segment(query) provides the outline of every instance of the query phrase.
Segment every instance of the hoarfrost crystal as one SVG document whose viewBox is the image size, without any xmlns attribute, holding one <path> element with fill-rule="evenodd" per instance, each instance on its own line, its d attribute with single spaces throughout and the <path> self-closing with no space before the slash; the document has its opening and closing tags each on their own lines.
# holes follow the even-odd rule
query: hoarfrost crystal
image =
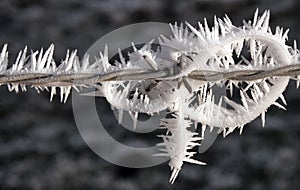
<svg viewBox="0 0 300 190">
<path fill-rule="evenodd" d="M 174 182 L 184 162 L 202 165 L 206 164 L 193 157 L 196 155 L 195 148 L 204 137 L 204 130 L 209 127 L 210 129 L 219 128 L 218 132 L 226 136 L 237 128 L 242 132 L 244 125 L 261 116 L 262 126 L 265 126 L 265 114 L 269 106 L 274 105 L 285 110 L 285 107 L 276 101 L 280 98 L 282 103 L 286 105 L 283 93 L 286 88 L 291 77 L 287 76 L 275 76 L 254 80 L 235 80 L 219 78 L 219 80 L 209 81 L 202 81 L 189 77 L 192 71 L 217 71 L 268 70 L 299 63 L 299 52 L 295 42 L 293 47 L 286 45 L 288 30 L 284 31 L 282 27 L 277 27 L 273 33 L 269 26 L 270 12 L 266 10 L 260 17 L 256 10 L 253 20 L 243 21 L 242 27 L 234 26 L 227 15 L 222 19 L 214 17 L 214 26 L 210 28 L 205 18 L 203 23 L 198 22 L 198 28 L 194 27 L 188 23 L 177 25 L 170 25 L 173 35 L 169 37 L 163 36 L 158 37 L 160 49 L 153 50 L 152 45 L 154 41 L 145 44 L 142 48 L 138 48 L 132 43 L 133 51 L 128 53 L 128 61 L 123 56 L 119 49 L 119 60 L 111 64 L 108 58 L 108 50 L 105 46 L 104 53 L 100 52 L 99 56 L 92 64 L 87 54 L 81 60 L 77 57 L 77 51 L 67 52 L 66 58 L 57 66 L 53 58 L 54 45 L 52 45 L 45 51 L 33 51 L 27 56 L 27 46 L 20 52 L 15 63 L 12 67 L 8 68 L 8 58 L 7 45 L 4 46 L 0 55 L 0 84 L 7 84 L 10 91 L 26 90 L 26 86 L 22 81 L 22 76 L 27 76 L 27 83 L 38 91 L 50 88 L 50 101 L 56 93 L 56 89 L 60 88 L 61 101 L 66 102 L 72 88 L 85 87 L 97 87 L 98 92 L 87 94 L 105 97 L 112 107 L 120 110 L 118 120 L 122 120 L 123 110 L 129 112 L 133 119 L 135 128 L 139 113 L 155 114 L 166 109 L 170 117 L 161 120 L 161 128 L 166 129 L 166 134 L 160 135 L 162 142 L 157 145 L 161 151 L 154 156 L 165 156 L 170 158 L 169 164 L 172 171 L 170 182 Z M 103 81 L 97 82 L 97 77 L 91 77 L 83 83 L 75 82 L 71 84 L 65 81 L 73 77 L 83 78 L 87 75 L 96 76 L 125 72 L 131 70 L 140 71 L 149 70 L 141 74 L 148 79 L 132 80 L 115 76 L 115 81 Z M 215 86 L 225 86 L 229 96 L 223 95 L 217 98 L 211 89 Z M 166 71 L 170 74 L 165 77 L 158 77 L 151 75 L 151 71 Z M 58 81 L 47 82 L 49 76 L 54 76 L 61 76 Z M 201 134 L 196 133 L 197 123 L 201 124 Z M 235 102 L 234 94 L 241 100 Z M 15 82 L 18 75 L 20 82 Z"/>
</svg>

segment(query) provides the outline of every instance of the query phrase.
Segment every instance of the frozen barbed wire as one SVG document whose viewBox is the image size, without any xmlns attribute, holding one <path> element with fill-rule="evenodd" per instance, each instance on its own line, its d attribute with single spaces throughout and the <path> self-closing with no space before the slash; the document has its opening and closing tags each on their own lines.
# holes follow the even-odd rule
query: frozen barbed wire
<svg viewBox="0 0 300 190">
<path fill-rule="evenodd" d="M 54 45 L 50 45 L 47 50 L 31 51 L 28 56 L 26 46 L 18 55 L 14 64 L 8 68 L 8 54 L 7 45 L 4 46 L 0 55 L 0 85 L 7 85 L 10 91 L 26 90 L 27 85 L 38 90 L 47 90 L 51 91 L 50 101 L 56 93 L 56 89 L 60 88 L 61 101 L 66 102 L 72 88 L 77 90 L 81 87 L 96 87 L 98 91 L 85 94 L 105 97 L 112 107 L 120 110 L 119 119 L 121 121 L 123 110 L 128 111 L 133 119 L 135 128 L 139 113 L 155 114 L 163 110 L 168 110 L 172 117 L 161 121 L 161 126 L 167 129 L 167 135 L 161 135 L 163 142 L 157 145 L 164 148 L 156 155 L 169 157 L 172 172 L 170 182 L 174 182 L 184 162 L 205 164 L 191 157 L 196 153 L 191 150 L 199 145 L 199 141 L 204 138 L 203 132 L 207 127 L 216 128 L 226 136 L 237 128 L 242 132 L 244 125 L 261 115 L 263 127 L 265 123 L 265 114 L 269 106 L 274 105 L 285 110 L 285 107 L 278 103 L 276 99 L 281 99 L 282 104 L 287 105 L 283 95 L 290 79 L 297 80 L 297 87 L 299 86 L 300 66 L 300 57 L 295 40 L 293 47 L 287 45 L 288 31 L 278 26 L 273 33 L 269 26 L 270 12 L 266 11 L 259 17 L 257 9 L 252 20 L 244 21 L 241 27 L 234 26 L 227 15 L 222 19 L 214 17 L 214 26 L 210 27 L 206 19 L 195 28 L 189 24 L 170 25 L 173 35 L 168 37 L 162 36 L 158 37 L 159 50 L 152 50 L 153 40 L 145 44 L 141 49 L 132 44 L 133 51 L 129 52 L 127 60 L 119 49 L 119 60 L 114 62 L 109 59 L 107 46 L 94 61 L 88 55 L 84 55 L 81 61 L 77 54 L 77 50 L 67 52 L 65 59 L 58 65 L 53 58 Z M 230 96 L 222 95 L 218 100 L 212 91 L 213 86 L 225 86 Z M 195 128 L 201 123 L 201 135 L 190 130 L 193 122 Z M 232 98 L 235 91 L 240 99 L 239 103 Z"/>
</svg>

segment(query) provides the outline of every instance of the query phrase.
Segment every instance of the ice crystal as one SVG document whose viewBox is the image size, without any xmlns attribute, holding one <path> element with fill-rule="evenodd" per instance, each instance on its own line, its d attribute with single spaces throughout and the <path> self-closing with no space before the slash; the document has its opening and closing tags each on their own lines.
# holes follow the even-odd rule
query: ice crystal
<svg viewBox="0 0 300 190">
<path fill-rule="evenodd" d="M 223 19 L 214 17 L 214 26 L 210 27 L 206 19 L 196 27 L 189 24 L 170 25 L 172 32 L 172 36 L 162 36 L 158 38 L 160 49 L 155 50 L 151 47 L 153 40 L 139 49 L 132 43 L 133 51 L 128 53 L 127 61 L 119 50 L 119 61 L 109 63 L 107 46 L 94 62 L 90 63 L 88 54 L 84 56 L 81 61 L 77 55 L 77 51 L 67 52 L 66 58 L 58 66 L 54 61 L 53 56 L 54 46 L 52 45 L 46 50 L 33 51 L 27 57 L 27 46 L 19 54 L 16 61 L 11 68 L 8 68 L 8 58 L 7 45 L 4 46 L 0 55 L 0 75 L 12 77 L 17 74 L 36 76 L 70 74 L 76 75 L 85 74 L 91 74 L 102 75 L 113 72 L 120 71 L 145 69 L 158 71 L 166 70 L 171 74 L 162 80 L 154 79 L 136 81 L 126 80 L 101 82 L 97 87 L 97 92 L 92 94 L 105 97 L 112 107 L 120 110 L 118 120 L 122 120 L 122 111 L 128 111 L 134 120 L 134 129 L 139 113 L 154 114 L 166 109 L 171 117 L 161 120 L 161 128 L 166 129 L 166 134 L 160 136 L 163 141 L 157 145 L 162 151 L 155 156 L 165 156 L 170 158 L 169 164 L 172 171 L 170 182 L 174 182 L 184 162 L 202 165 L 206 164 L 194 158 L 196 153 L 195 148 L 204 137 L 203 133 L 208 126 L 210 129 L 217 128 L 225 137 L 237 128 L 242 132 L 244 125 L 261 116 L 262 126 L 265 126 L 265 114 L 269 106 L 274 105 L 285 110 L 285 107 L 276 101 L 280 98 L 282 103 L 286 105 L 283 93 L 286 88 L 291 77 L 269 77 L 264 79 L 239 81 L 221 78 L 217 81 L 200 81 L 187 77 L 194 70 L 219 71 L 233 71 L 258 69 L 266 70 L 297 63 L 299 59 L 299 52 L 295 42 L 293 47 L 286 45 L 288 31 L 278 26 L 273 33 L 269 26 L 270 12 L 266 11 L 259 17 L 257 9 L 252 20 L 244 21 L 241 27 L 233 25 L 227 14 Z M 50 89 L 51 94 L 50 101 L 56 93 L 56 89 L 60 88 L 61 101 L 65 102 L 69 96 L 71 88 L 76 88 L 82 85 L 76 83 L 63 85 L 47 84 L 41 79 L 40 83 L 33 83 L 32 86 L 38 90 Z M 26 90 L 26 86 L 15 82 L 10 83 L 9 77 L 5 83 L 11 91 Z M 212 90 L 214 86 L 225 87 L 229 95 L 223 95 L 217 98 Z M 197 128 L 197 124 L 201 125 L 201 135 L 191 128 Z M 248 57 L 243 56 L 244 52 L 249 53 Z M 238 97 L 239 101 L 233 98 L 234 94 Z M 85 84 L 83 86 L 87 87 L 95 85 Z"/>
</svg>

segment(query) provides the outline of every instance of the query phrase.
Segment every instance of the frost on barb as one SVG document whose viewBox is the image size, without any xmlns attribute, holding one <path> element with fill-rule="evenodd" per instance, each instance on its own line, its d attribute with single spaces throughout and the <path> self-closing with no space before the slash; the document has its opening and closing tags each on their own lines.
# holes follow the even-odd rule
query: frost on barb
<svg viewBox="0 0 300 190">
<path fill-rule="evenodd" d="M 270 69 L 285 65 L 292 64 L 292 54 L 290 48 L 285 44 L 287 39 L 287 31 L 284 33 L 282 28 L 277 27 L 276 31 L 273 35 L 269 27 L 269 20 L 270 14 L 268 10 L 260 16 L 256 12 L 253 21 L 245 22 L 245 25 L 241 27 L 235 27 L 227 16 L 223 19 L 214 19 L 214 27 L 210 29 L 205 18 L 204 24 L 199 23 L 199 30 L 187 24 L 192 33 L 187 32 L 183 25 L 177 26 L 172 26 L 173 36 L 169 38 L 161 37 L 160 41 L 163 45 L 162 51 L 164 55 L 169 55 L 169 60 L 179 63 L 179 74 L 169 80 L 179 79 L 181 78 L 186 80 L 177 80 L 178 82 L 183 81 L 188 90 L 192 94 L 183 96 L 181 91 L 177 90 L 178 96 L 185 100 L 173 103 L 180 104 L 184 109 L 183 115 L 180 118 L 178 112 L 173 113 L 174 118 L 162 121 L 163 125 L 168 131 L 166 135 L 161 136 L 165 141 L 158 146 L 164 146 L 163 153 L 157 154 L 163 156 L 169 156 L 171 160 L 169 163 L 172 169 L 172 174 L 170 180 L 173 183 L 180 170 L 186 154 L 185 149 L 189 141 L 193 141 L 193 137 L 189 136 L 187 128 L 192 120 L 198 123 L 201 123 L 204 131 L 206 126 L 219 128 L 225 137 L 237 128 L 242 132 L 244 125 L 250 122 L 261 115 L 262 119 L 262 125 L 265 126 L 265 113 L 270 105 L 274 105 L 285 108 L 276 102 L 279 97 L 284 100 L 282 93 L 285 89 L 289 81 L 289 77 L 272 77 L 251 81 L 235 81 L 227 80 L 217 83 L 226 87 L 226 90 L 229 91 L 230 97 L 222 96 L 216 101 L 210 89 L 217 84 L 216 82 L 209 82 L 205 84 L 195 82 L 189 79 L 183 77 L 193 70 L 232 71 L 244 69 Z M 236 101 L 232 97 L 236 90 L 241 101 Z M 194 99 L 192 98 L 200 100 L 196 103 L 189 100 Z M 249 56 L 244 56 L 245 52 L 249 52 Z M 163 48 L 170 47 L 169 51 Z"/>
<path fill-rule="evenodd" d="M 175 183 L 174 182 L 181 169 L 183 162 L 187 162 L 201 165 L 205 165 L 205 163 L 199 161 L 192 158 L 196 153 L 192 149 L 196 146 L 200 145 L 198 141 L 203 140 L 199 136 L 197 132 L 191 132 L 191 126 L 192 122 L 186 117 L 183 108 L 184 101 L 184 97 L 181 97 L 180 94 L 184 94 L 179 92 L 177 97 L 175 101 L 173 102 L 174 106 L 170 108 L 170 113 L 172 118 L 166 118 L 161 121 L 161 128 L 167 129 L 166 135 L 158 135 L 163 139 L 163 143 L 156 145 L 163 148 L 159 150 L 163 152 L 155 155 L 158 156 L 165 156 L 170 158 L 169 164 L 171 168 L 172 172 L 170 179 L 170 183 Z M 181 87 L 178 91 L 186 91 L 186 89 L 182 89 L 185 87 Z"/>
</svg>

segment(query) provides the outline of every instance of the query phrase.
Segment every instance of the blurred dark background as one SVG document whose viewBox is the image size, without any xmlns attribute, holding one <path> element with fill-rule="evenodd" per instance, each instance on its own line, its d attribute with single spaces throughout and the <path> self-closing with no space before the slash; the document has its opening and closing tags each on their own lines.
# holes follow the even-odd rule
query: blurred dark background
<svg viewBox="0 0 300 190">
<path fill-rule="evenodd" d="M 0 90 L 0 190 L 26 189 L 61 190 L 74 189 L 126 189 L 130 190 L 143 189 L 203 189 L 221 190 L 230 189 L 273 190 L 296 189 L 300 188 L 300 167 L 299 163 L 300 145 L 300 93 L 292 81 L 284 94 L 288 102 L 287 111 L 280 110 L 271 106 L 268 111 L 266 118 L 266 128 L 261 128 L 260 117 L 246 126 L 241 137 L 237 131 L 225 138 L 220 136 L 209 150 L 200 156 L 200 160 L 206 162 L 208 166 L 200 166 L 185 164 L 174 185 L 168 183 L 170 172 L 167 163 L 155 167 L 140 169 L 131 169 L 113 165 L 100 158 L 89 149 L 82 139 L 78 131 L 73 117 L 71 99 L 65 104 L 59 103 L 59 98 L 55 97 L 53 102 L 49 104 L 49 94 L 45 92 L 39 94 L 31 89 L 24 93 L 8 93 L 7 88 L 2 86 Z M 251 19 L 256 8 L 262 10 L 271 9 L 271 27 L 279 25 L 290 29 L 289 44 L 295 39 L 299 41 L 300 19 L 298 15 L 300 2 L 296 0 L 275 1 L 267 0 L 201 0 L 195 1 L 183 0 L 127 0 L 4 0 L 0 0 L 0 45 L 8 42 L 10 54 L 10 65 L 16 57 L 17 52 L 26 45 L 31 49 L 38 49 L 54 43 L 56 48 L 55 54 L 56 60 L 62 60 L 67 49 L 78 49 L 79 55 L 83 55 L 88 48 L 103 35 L 110 31 L 125 25 L 140 22 L 150 21 L 170 23 L 187 21 L 193 24 L 207 16 L 210 22 L 214 15 L 222 17 L 226 12 L 236 25 L 240 25 L 243 19 Z M 134 142 L 136 136 L 125 130 L 118 131 L 121 127 L 112 122 L 111 126 L 106 126 L 113 128 L 111 133 L 115 133 L 127 141 Z M 100 100 L 99 112 L 106 113 L 109 107 L 104 100 Z"/>
</svg>

